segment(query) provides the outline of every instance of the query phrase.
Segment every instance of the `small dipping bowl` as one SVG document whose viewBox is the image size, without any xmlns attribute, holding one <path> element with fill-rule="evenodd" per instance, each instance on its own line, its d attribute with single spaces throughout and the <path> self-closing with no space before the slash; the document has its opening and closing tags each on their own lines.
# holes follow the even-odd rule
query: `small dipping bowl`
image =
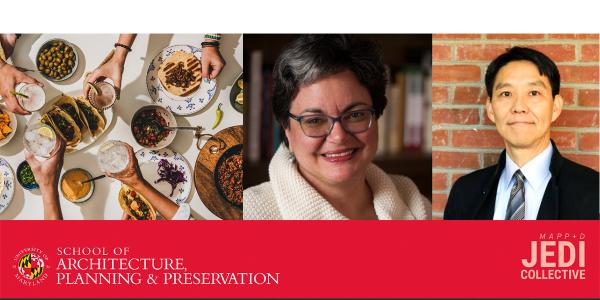
<svg viewBox="0 0 600 300">
<path fill-rule="evenodd" d="M 39 189 L 39 185 L 37 182 L 25 184 L 22 180 L 21 175 L 22 170 L 29 165 L 27 161 L 23 161 L 18 165 L 16 173 L 16 176 L 19 183 L 24 189 L 29 190 Z"/>
<path fill-rule="evenodd" d="M 71 202 L 76 203 L 81 203 L 86 201 L 90 199 L 93 194 L 95 186 L 94 185 L 94 181 L 82 184 L 85 185 L 90 184 L 90 189 L 86 194 L 79 198 L 72 197 L 68 197 L 67 193 L 64 191 L 66 190 L 74 188 L 77 186 L 76 180 L 85 181 L 93 178 L 89 172 L 83 169 L 79 168 L 76 168 L 65 171 L 62 175 L 60 181 L 60 190 L 64 198 Z M 75 174 L 79 172 L 82 174 L 81 178 L 75 178 L 70 184 L 65 181 L 65 177 L 77 176 Z"/>
</svg>

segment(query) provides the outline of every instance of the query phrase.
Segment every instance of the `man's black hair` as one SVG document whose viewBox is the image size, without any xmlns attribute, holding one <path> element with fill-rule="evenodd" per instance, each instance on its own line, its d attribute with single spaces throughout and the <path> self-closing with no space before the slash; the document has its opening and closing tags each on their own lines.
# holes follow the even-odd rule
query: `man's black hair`
<svg viewBox="0 0 600 300">
<path fill-rule="evenodd" d="M 502 67 L 511 62 L 516 61 L 528 61 L 534 64 L 539 71 L 540 75 L 546 76 L 549 80 L 551 86 L 553 99 L 560 92 L 560 76 L 559 71 L 555 63 L 547 56 L 541 52 L 533 49 L 522 47 L 512 47 L 492 61 L 486 70 L 485 79 L 486 90 L 490 99 L 492 99 L 494 82 L 498 73 Z"/>
</svg>

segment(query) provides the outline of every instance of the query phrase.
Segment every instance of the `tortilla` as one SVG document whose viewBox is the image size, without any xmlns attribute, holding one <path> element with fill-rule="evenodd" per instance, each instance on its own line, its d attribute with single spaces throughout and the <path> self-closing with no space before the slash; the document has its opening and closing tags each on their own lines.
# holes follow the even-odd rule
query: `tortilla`
<svg viewBox="0 0 600 300">
<path fill-rule="evenodd" d="M 69 114 L 69 115 L 75 122 L 80 129 L 83 136 L 88 130 L 87 124 L 82 120 L 85 118 L 80 111 L 76 103 L 73 98 L 69 97 L 70 96 L 63 95 L 60 99 L 56 101 L 54 105 L 59 107 L 63 110 Z"/>
<path fill-rule="evenodd" d="M 158 77 L 165 90 L 170 93 L 177 96 L 186 96 L 191 94 L 198 89 L 202 81 L 201 66 L 201 62 L 194 54 L 182 51 L 176 51 L 164 61 L 161 64 L 158 71 Z M 176 71 L 179 65 L 181 64 L 182 72 L 187 73 L 192 76 L 186 80 L 187 86 L 178 86 L 168 81 L 168 77 Z"/>
<path fill-rule="evenodd" d="M 51 121 L 47 114 L 44 114 L 41 119 L 41 123 L 45 124 L 54 128 L 54 126 Z"/>
<path fill-rule="evenodd" d="M 136 220 L 156 220 L 156 211 L 149 202 L 138 193 L 126 185 L 123 185 L 119 192 L 119 203 L 122 209 L 131 217 Z"/>
<path fill-rule="evenodd" d="M 79 110 L 83 116 L 83 120 L 93 137 L 100 135 L 104 130 L 106 125 L 106 121 L 103 116 L 99 113 L 97 109 L 92 106 L 89 102 L 82 97 L 78 97 L 74 100 L 77 105 Z"/>
<path fill-rule="evenodd" d="M 59 107 L 55 105 L 50 111 L 46 113 L 42 119 L 42 122 L 49 125 L 53 127 L 56 132 L 66 141 L 67 146 L 71 147 L 75 147 L 81 140 L 81 132 L 79 128 L 75 122 L 70 116 L 70 115 Z"/>
</svg>

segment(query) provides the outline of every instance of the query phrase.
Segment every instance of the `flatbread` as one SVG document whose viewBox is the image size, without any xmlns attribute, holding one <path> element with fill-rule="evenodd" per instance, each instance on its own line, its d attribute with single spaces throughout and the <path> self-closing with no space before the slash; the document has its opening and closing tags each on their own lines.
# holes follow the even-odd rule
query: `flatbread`
<svg viewBox="0 0 600 300">
<path fill-rule="evenodd" d="M 200 60 L 191 53 L 183 51 L 176 51 L 164 61 L 161 64 L 158 71 L 158 77 L 165 90 L 170 93 L 177 96 L 186 96 L 191 94 L 198 89 L 202 81 L 201 66 Z M 168 76 L 177 69 L 177 68 L 180 63 L 182 67 L 185 71 L 190 71 L 195 80 L 191 80 L 188 87 L 179 87 L 167 81 Z"/>
<path fill-rule="evenodd" d="M 81 140 L 81 132 L 79 128 L 73 119 L 69 115 L 69 114 L 56 105 L 50 111 L 45 114 L 42 119 L 42 122 L 49 125 L 53 127 L 56 132 L 66 141 L 67 146 L 71 147 L 75 147 Z M 66 132 L 60 129 L 64 126 L 59 126 L 56 121 L 58 120 L 64 121 L 66 126 L 72 127 L 73 131 L 73 135 L 70 139 L 66 137 Z"/>
<path fill-rule="evenodd" d="M 100 135 L 104 131 L 106 124 L 106 120 L 99 111 L 90 104 L 88 100 L 86 100 L 82 97 L 78 97 L 74 99 L 74 100 L 80 112 L 83 117 L 83 120 L 90 132 L 93 137 Z"/>
<path fill-rule="evenodd" d="M 127 193 L 136 192 L 127 185 L 123 185 L 119 192 L 119 203 L 124 212 L 125 212 L 135 220 L 156 220 L 156 211 L 149 202 L 138 193 L 136 198 L 134 199 L 130 195 L 129 197 Z M 148 206 L 148 213 L 146 218 L 140 216 L 132 206 L 137 206 L 139 207 L 144 206 Z M 141 203 L 133 204 L 133 200 L 134 202 L 141 201 Z"/>
<path fill-rule="evenodd" d="M 60 99 L 56 101 L 54 105 L 59 107 L 63 110 L 69 114 L 69 115 L 75 122 L 80 129 L 82 136 L 89 130 L 85 121 L 82 121 L 86 118 L 82 114 L 73 98 L 64 94 Z"/>
</svg>

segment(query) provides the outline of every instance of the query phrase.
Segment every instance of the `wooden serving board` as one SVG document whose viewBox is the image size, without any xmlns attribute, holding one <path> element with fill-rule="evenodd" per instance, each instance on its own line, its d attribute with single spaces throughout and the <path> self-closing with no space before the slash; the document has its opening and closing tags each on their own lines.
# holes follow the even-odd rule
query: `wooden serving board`
<svg viewBox="0 0 600 300">
<path fill-rule="evenodd" d="M 231 126 L 220 131 L 207 141 L 201 149 L 195 164 L 194 173 L 194 180 L 196 189 L 202 201 L 209 210 L 220 218 L 230 220 L 241 220 L 243 216 L 243 212 L 242 208 L 233 205 L 221 197 L 218 192 L 215 185 L 213 172 L 218 161 L 222 154 L 230 148 L 235 145 L 243 143 L 243 126 Z M 213 154 L 209 151 L 210 147 L 214 145 L 219 147 L 219 142 L 217 138 L 221 139 L 225 143 L 225 147 Z"/>
</svg>

